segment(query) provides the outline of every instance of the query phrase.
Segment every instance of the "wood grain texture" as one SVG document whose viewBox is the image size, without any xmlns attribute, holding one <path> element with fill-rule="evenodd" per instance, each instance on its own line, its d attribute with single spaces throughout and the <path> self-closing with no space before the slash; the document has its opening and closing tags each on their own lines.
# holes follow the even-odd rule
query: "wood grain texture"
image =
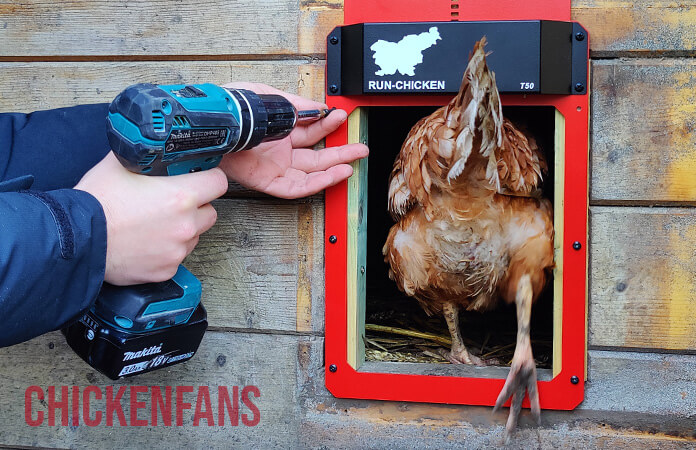
<svg viewBox="0 0 696 450">
<path fill-rule="evenodd" d="M 616 0 L 572 0 L 571 19 L 577 21 L 587 29 L 590 35 L 590 47 L 593 56 L 616 56 L 633 53 L 642 54 L 653 53 L 656 57 L 666 54 L 679 55 L 696 55 L 696 3 L 692 0 L 676 2 L 672 1 L 645 1 L 631 2 Z"/>
<path fill-rule="evenodd" d="M 312 205 L 307 203 L 298 205 L 297 230 L 297 235 L 298 253 L 297 258 L 298 270 L 296 294 L 296 330 L 300 332 L 312 331 L 312 279 L 314 264 L 313 245 L 315 233 L 314 214 L 312 209 Z"/>
<path fill-rule="evenodd" d="M 689 208 L 629 208 L 596 206 L 591 208 L 590 247 L 591 280 L 589 342 L 590 346 L 630 347 L 660 349 L 696 349 L 696 254 L 693 249 L 696 245 L 696 210 Z"/>
<path fill-rule="evenodd" d="M 553 337 L 552 362 L 553 376 L 557 376 L 562 369 L 563 307 L 563 247 L 565 224 L 564 226 L 565 172 L 566 163 L 565 158 L 565 132 L 566 128 L 565 119 L 557 109 L 554 116 L 554 197 L 553 201 L 556 206 L 553 210 L 554 238 L 553 299 Z"/>
<path fill-rule="evenodd" d="M 86 0 L 62 2 L 44 2 L 37 0 L 0 2 L 0 56 L 81 55 L 208 55 L 295 54 L 299 52 L 297 34 L 300 12 L 297 0 L 267 0 L 262 2 L 250 0 L 237 0 L 233 2 L 218 0 L 168 2 L 164 1 L 133 2 L 125 0 L 109 1 Z"/>
<path fill-rule="evenodd" d="M 298 32 L 298 49 L 300 54 L 309 54 L 324 55 L 326 51 L 326 38 L 331 31 L 337 26 L 342 25 L 343 21 L 343 0 L 300 0 L 300 14 Z"/>
<path fill-rule="evenodd" d="M 300 323 L 300 331 L 322 331 L 323 321 L 314 319 L 323 313 L 323 254 L 314 244 L 322 233 L 323 225 L 322 217 L 323 203 L 314 198 L 302 201 L 223 199 L 213 203 L 218 213 L 218 220 L 215 226 L 202 236 L 197 247 L 184 263 L 203 283 L 203 304 L 207 307 L 209 326 L 219 328 L 246 328 L 268 330 L 298 331 L 298 293 L 304 296 L 301 305 L 309 309 L 300 317 L 309 317 L 308 323 Z M 311 229 L 305 229 L 297 222 L 301 211 L 304 220 L 311 215 Z"/>
<path fill-rule="evenodd" d="M 348 324 L 347 329 L 347 360 L 351 367 L 358 370 L 365 360 L 365 326 L 366 304 L 366 270 L 367 266 L 366 249 L 367 244 L 368 178 L 368 158 L 352 162 L 353 174 L 348 180 L 347 225 L 347 287 L 346 291 Z M 366 108 L 357 108 L 347 118 L 348 136 L 347 143 L 359 143 L 368 144 L 368 113 Z"/>
<path fill-rule="evenodd" d="M 621 59 L 593 62 L 592 108 L 591 191 L 591 203 L 616 203 L 621 202 L 649 204 L 681 202 L 696 204 L 696 97 L 696 59 L 637 60 Z"/>
<path fill-rule="evenodd" d="M 129 85 L 139 82 L 149 82 L 161 84 L 174 83 L 198 83 L 209 82 L 223 84 L 232 81 L 250 81 L 268 84 L 290 93 L 295 93 L 323 102 L 324 70 L 322 64 L 301 60 L 283 61 L 246 61 L 224 62 L 219 61 L 143 62 L 0 63 L 0 79 L 13 81 L 0 84 L 0 111 L 29 112 L 35 110 L 69 106 L 86 103 L 109 102 L 122 90 Z"/>
<path fill-rule="evenodd" d="M 306 384 L 320 362 L 321 341 L 313 337 L 216 332 L 207 331 L 197 354 L 188 362 L 125 380 L 112 381 L 93 370 L 73 353 L 60 333 L 55 332 L 13 347 L 0 349 L 0 402 L 3 406 L 0 416 L 0 445 L 72 448 L 133 448 L 136 442 L 138 448 L 159 448 L 163 445 L 179 448 L 226 448 L 235 447 L 294 448 L 299 437 L 297 433 L 302 416 L 298 414 L 302 396 L 307 395 Z M 171 426 L 163 426 L 160 415 L 159 426 L 120 426 L 115 415 L 114 427 L 106 426 L 106 415 L 99 426 L 91 427 L 84 425 L 80 408 L 80 426 L 49 426 L 45 415 L 43 425 L 31 427 L 25 423 L 25 390 L 32 385 L 41 387 L 45 394 L 50 386 L 71 386 L 96 386 L 102 390 L 102 400 L 91 399 L 90 415 L 94 420 L 96 411 L 105 411 L 105 388 L 112 385 L 116 391 L 120 386 L 160 386 L 163 392 L 166 386 L 193 386 L 196 392 L 183 395 L 183 400 L 194 405 L 191 409 L 183 411 L 183 426 L 175 426 L 176 412 Z M 240 419 L 239 426 L 218 426 L 217 386 L 227 386 L 231 396 L 234 386 L 253 386 L 259 387 L 260 397 L 251 398 L 260 411 L 260 420 L 257 426 L 244 426 Z M 199 385 L 209 387 L 215 426 L 208 426 L 208 421 L 202 420 L 197 427 L 192 424 Z M 138 400 L 147 404 L 137 414 L 138 419 L 151 421 L 150 395 L 138 394 Z M 121 401 L 127 424 L 130 424 L 130 390 Z M 37 418 L 37 410 L 47 411 L 47 396 L 41 403 L 34 396 L 32 417 Z M 238 413 L 250 415 L 254 413 L 240 400 Z"/>
</svg>

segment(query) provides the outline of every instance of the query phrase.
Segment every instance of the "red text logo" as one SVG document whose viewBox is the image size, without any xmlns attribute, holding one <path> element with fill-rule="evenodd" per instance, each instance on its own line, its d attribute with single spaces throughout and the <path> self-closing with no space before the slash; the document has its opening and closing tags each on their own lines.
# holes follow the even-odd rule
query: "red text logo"
<svg viewBox="0 0 696 450">
<path fill-rule="evenodd" d="M 260 421 L 260 411 L 255 402 L 261 395 L 257 386 L 220 386 L 212 389 L 207 386 L 107 386 L 103 388 L 95 386 L 48 386 L 46 390 L 39 386 L 30 386 L 25 391 L 25 423 L 34 427 L 46 424 L 50 426 L 78 426 L 82 424 L 91 427 L 102 425 L 112 426 L 116 423 L 121 426 L 181 426 L 185 424 L 215 426 L 250 426 L 256 426 Z"/>
</svg>

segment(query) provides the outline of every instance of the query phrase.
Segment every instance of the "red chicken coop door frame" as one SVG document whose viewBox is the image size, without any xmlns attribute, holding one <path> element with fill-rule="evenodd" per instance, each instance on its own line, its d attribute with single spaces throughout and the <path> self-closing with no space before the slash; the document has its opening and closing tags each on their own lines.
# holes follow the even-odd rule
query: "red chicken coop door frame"
<svg viewBox="0 0 696 450">
<path fill-rule="evenodd" d="M 555 128 L 556 156 L 557 179 L 555 204 L 559 211 L 554 218 L 556 233 L 556 264 L 554 293 L 563 299 L 554 312 L 554 360 L 553 373 L 538 383 L 541 408 L 573 410 L 584 398 L 586 339 L 588 168 L 588 111 L 589 107 L 588 70 L 589 48 L 587 32 L 578 24 L 570 22 L 570 2 L 514 1 L 478 2 L 486 7 L 475 8 L 470 1 L 433 0 L 424 9 L 420 0 L 345 0 L 345 21 L 347 25 L 398 22 L 515 21 L 544 20 L 562 22 L 571 27 L 567 39 L 573 43 L 572 72 L 559 84 L 549 77 L 544 81 L 544 52 L 555 50 L 541 42 L 541 90 L 524 93 L 501 89 L 503 106 L 553 106 L 556 110 Z M 325 200 L 325 270 L 326 386 L 335 397 L 479 405 L 494 405 L 507 375 L 506 370 L 498 377 L 436 375 L 390 373 L 361 369 L 355 354 L 356 327 L 360 328 L 360 306 L 348 300 L 360 295 L 354 281 L 362 250 L 355 245 L 356 236 L 365 231 L 360 228 L 360 178 L 365 175 L 366 163 L 357 163 L 352 178 L 327 190 Z M 342 47 L 344 56 L 362 58 L 343 45 L 335 31 L 327 39 L 328 52 L 327 63 L 327 78 L 340 74 L 342 86 L 334 85 L 330 78 L 327 82 L 327 104 L 348 111 L 350 119 L 326 139 L 328 147 L 361 141 L 363 134 L 362 110 L 379 106 L 440 106 L 449 102 L 453 94 L 447 91 L 427 93 L 389 93 L 365 92 L 365 84 L 347 79 L 356 71 L 362 71 L 362 65 L 337 67 L 332 59 L 332 46 Z M 556 71 L 562 71 L 572 62 L 554 59 Z M 461 61 L 460 74 L 466 65 L 466 56 L 456 55 Z"/>
</svg>

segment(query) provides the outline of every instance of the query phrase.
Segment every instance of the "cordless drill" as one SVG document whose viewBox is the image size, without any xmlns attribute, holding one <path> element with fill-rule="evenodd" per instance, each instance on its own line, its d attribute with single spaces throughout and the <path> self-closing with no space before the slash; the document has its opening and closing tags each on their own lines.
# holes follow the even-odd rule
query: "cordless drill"
<svg viewBox="0 0 696 450">
<path fill-rule="evenodd" d="M 279 95 L 265 95 L 242 89 L 227 89 L 212 84 L 172 85 L 137 84 L 127 88 L 114 99 L 108 110 L 107 133 L 110 146 L 122 164 L 132 172 L 148 175 L 169 176 L 206 170 L 216 167 L 226 153 L 249 149 L 263 142 L 280 139 L 288 135 L 298 123 L 314 121 L 327 116 L 330 110 L 297 111 L 287 99 Z M 179 266 L 176 276 L 164 282 L 125 286 L 104 284 L 92 308 L 77 322 L 62 330 L 71 348 L 89 364 L 112 379 L 144 373 L 190 359 L 197 350 L 207 326 L 207 314 L 201 302 L 201 282 L 183 266 Z"/>
</svg>

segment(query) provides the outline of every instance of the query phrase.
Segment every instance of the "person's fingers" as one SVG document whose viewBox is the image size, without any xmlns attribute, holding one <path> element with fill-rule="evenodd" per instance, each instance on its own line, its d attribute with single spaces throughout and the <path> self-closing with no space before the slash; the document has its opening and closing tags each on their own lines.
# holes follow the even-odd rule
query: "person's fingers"
<svg viewBox="0 0 696 450">
<path fill-rule="evenodd" d="M 228 183 L 227 176 L 219 167 L 201 172 L 185 174 L 167 178 L 179 188 L 192 194 L 195 202 L 196 206 L 202 206 L 225 194 L 228 188 Z"/>
<path fill-rule="evenodd" d="M 197 234 L 199 235 L 205 232 L 211 228 L 215 223 L 217 219 L 217 213 L 215 209 L 212 205 L 208 203 L 198 208 L 196 216 L 196 224 Z"/>
<path fill-rule="evenodd" d="M 347 113 L 343 110 L 338 109 L 331 112 L 329 115 L 322 119 L 305 126 L 297 126 L 290 135 L 291 140 L 294 148 L 305 147 L 310 147 L 337 129 L 347 119 Z"/>
<path fill-rule="evenodd" d="M 346 179 L 352 175 L 353 171 L 352 166 L 345 164 L 340 164 L 323 171 L 314 172 L 309 174 L 291 169 L 286 172 L 286 176 L 277 178 L 271 182 L 265 192 L 276 197 L 290 199 L 303 197 L 315 194 Z"/>
<path fill-rule="evenodd" d="M 336 165 L 349 163 L 361 158 L 368 156 L 369 152 L 368 148 L 362 144 L 349 144 L 344 146 L 324 148 L 320 150 L 302 149 L 293 150 L 291 166 L 296 169 L 301 170 L 308 173 L 312 172 L 325 170 Z"/>
</svg>

